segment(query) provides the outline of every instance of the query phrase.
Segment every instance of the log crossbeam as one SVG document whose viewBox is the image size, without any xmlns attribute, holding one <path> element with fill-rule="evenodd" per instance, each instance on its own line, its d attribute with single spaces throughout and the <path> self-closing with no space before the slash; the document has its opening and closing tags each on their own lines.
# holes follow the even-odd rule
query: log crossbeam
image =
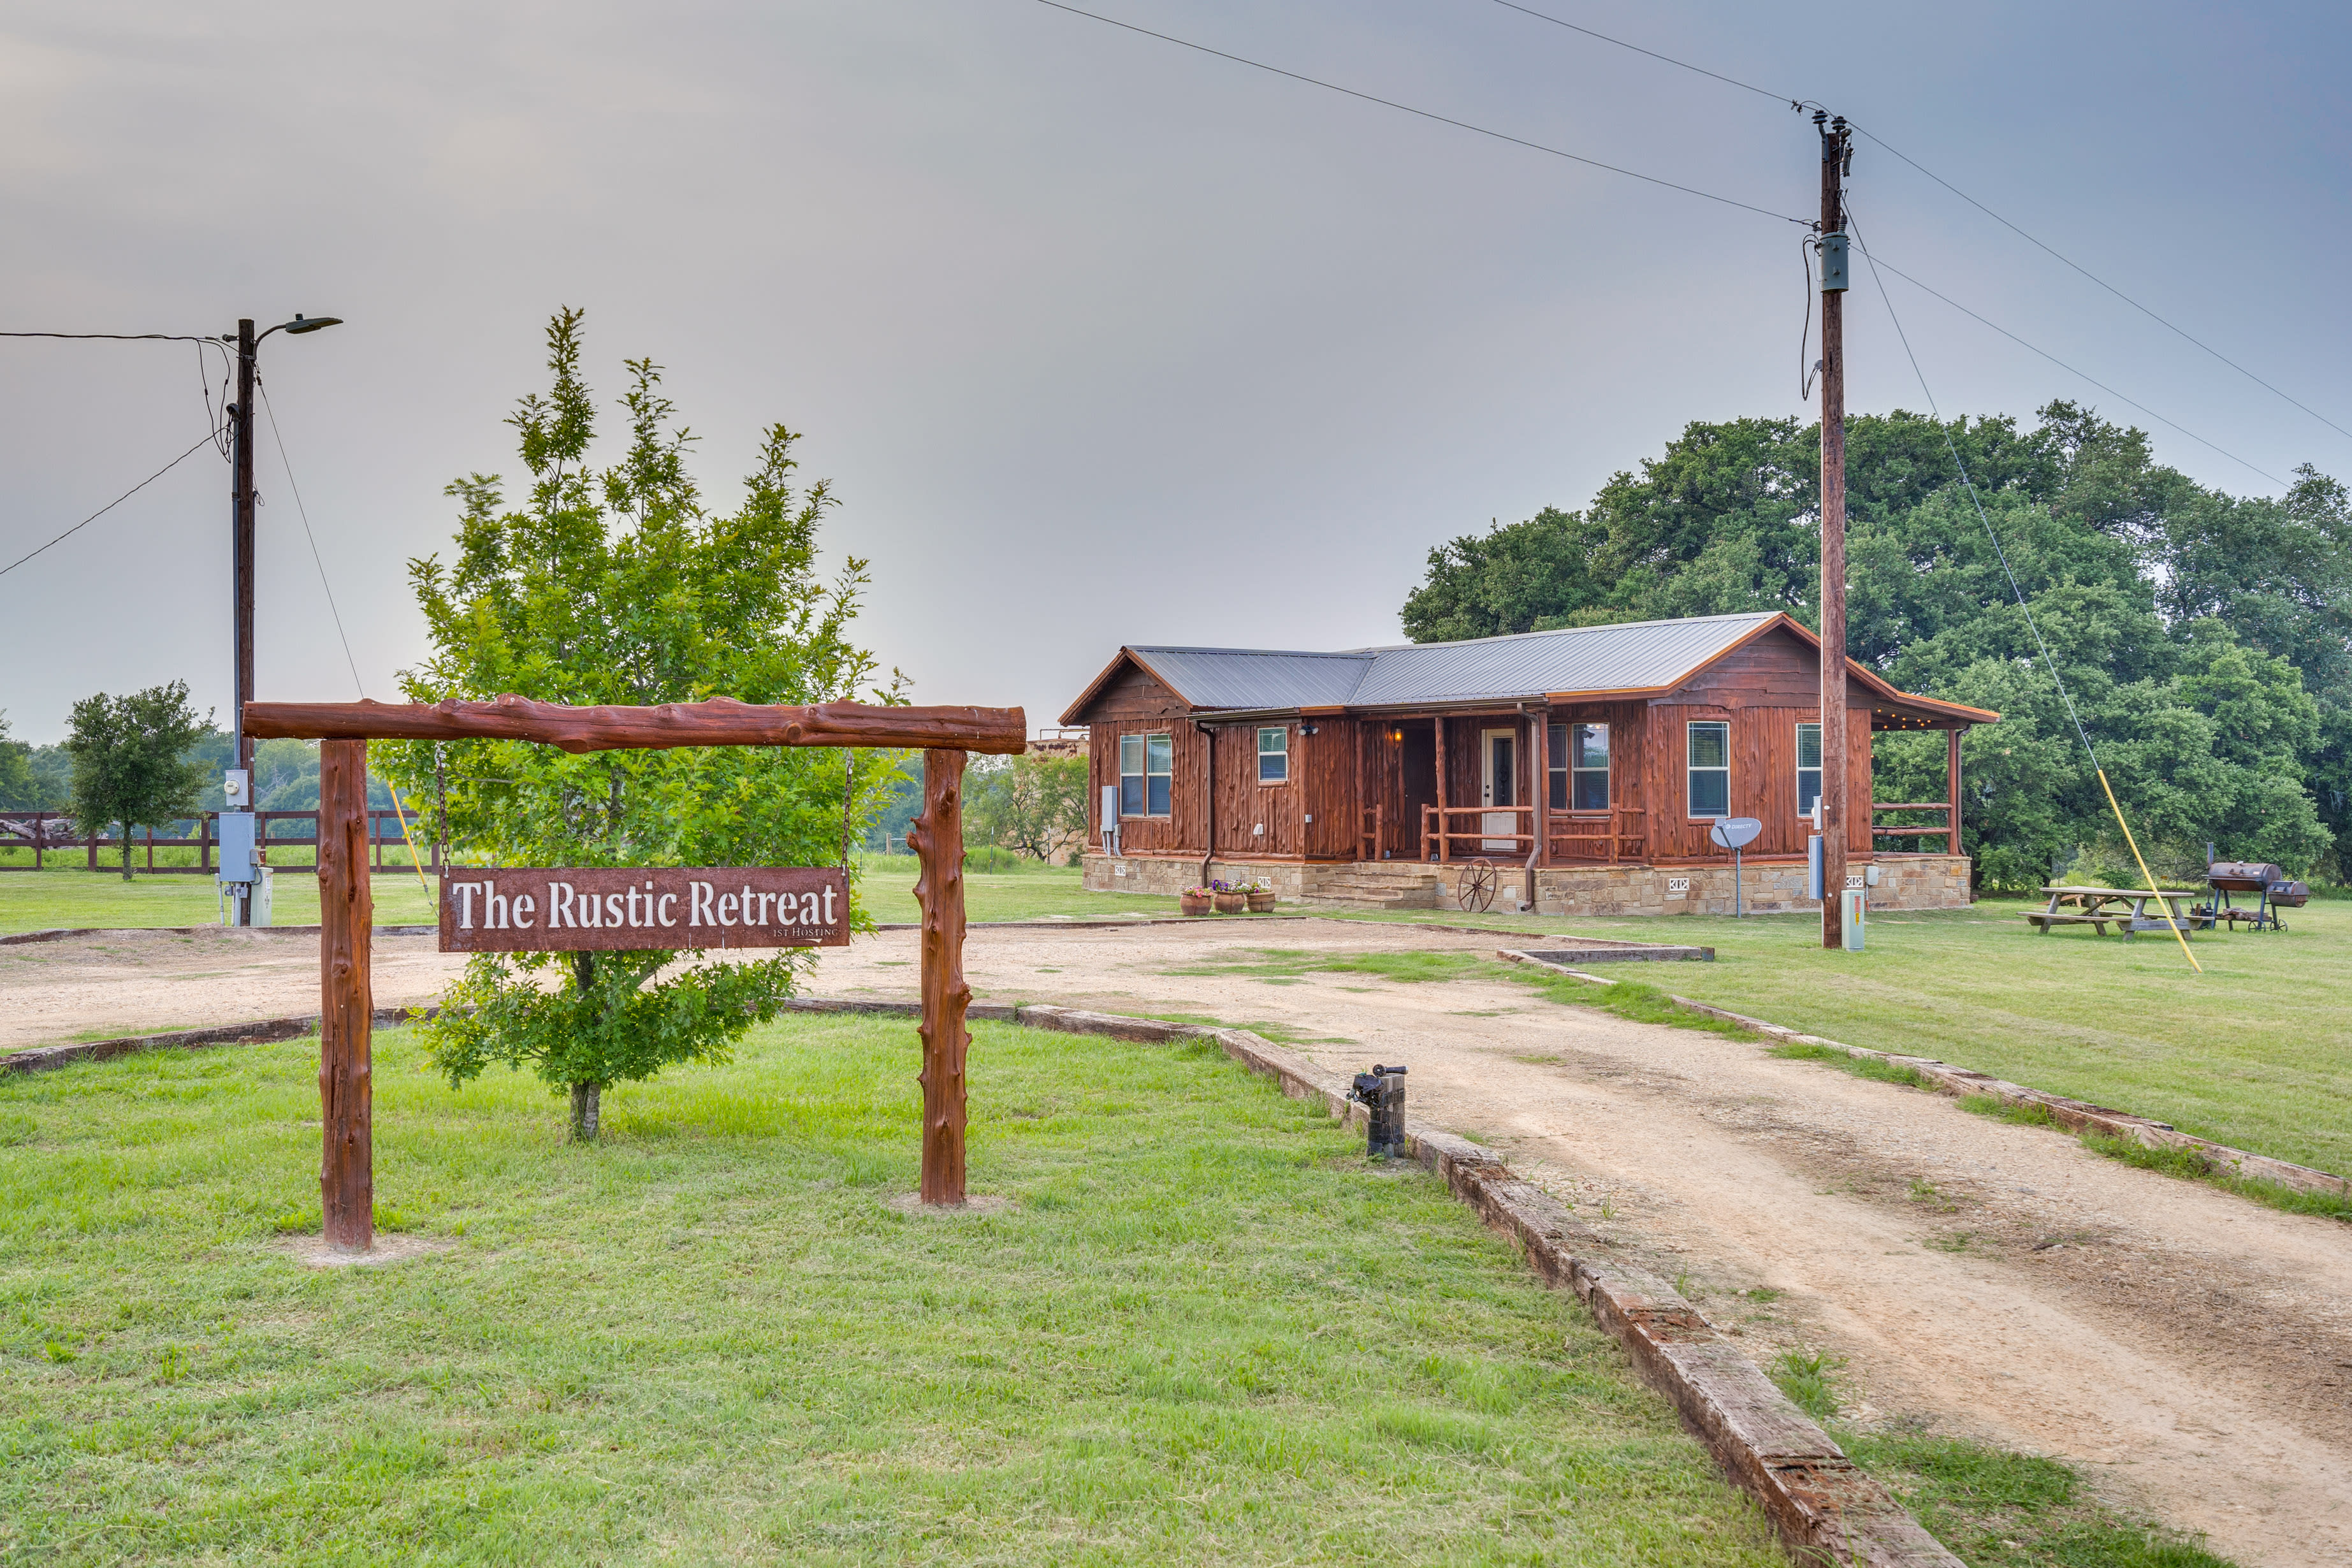
<svg viewBox="0 0 2352 1568">
<path fill-rule="evenodd" d="M 843 702 L 809 706 L 759 705 L 725 699 L 651 706 L 578 706 L 538 701 L 509 694 L 487 701 L 446 701 L 435 704 L 250 702 L 244 709 L 246 732 L 258 739 L 515 740 L 551 744 L 574 754 L 606 750 L 736 745 L 951 749 L 995 754 L 1021 753 L 1025 748 L 1025 716 L 1022 709 L 890 706 Z"/>
</svg>

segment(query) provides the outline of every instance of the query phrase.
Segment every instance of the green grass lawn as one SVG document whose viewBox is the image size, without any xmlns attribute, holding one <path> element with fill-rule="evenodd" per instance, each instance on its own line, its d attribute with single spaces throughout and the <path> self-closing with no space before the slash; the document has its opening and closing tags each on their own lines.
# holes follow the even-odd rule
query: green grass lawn
<svg viewBox="0 0 2352 1568">
<path fill-rule="evenodd" d="M 1541 1289 L 1504 1243 L 1417 1168 L 1367 1165 L 1358 1139 L 1200 1046 L 1166 1049 L 982 1024 L 972 1050 L 974 1191 L 1013 1200 L 985 1216 L 911 1216 L 888 1205 L 915 1184 L 919 1100 L 914 1031 L 901 1022 L 804 1018 L 755 1031 L 732 1064 L 608 1091 L 604 1144 L 565 1145 L 557 1100 L 534 1079 L 499 1074 L 454 1092 L 430 1072 L 410 1031 L 376 1037 L 378 1198 L 385 1221 L 446 1249 L 381 1269 L 310 1270 L 277 1251 L 280 1228 L 317 1226 L 316 1040 L 131 1058 L 0 1081 L 0 1561 L 76 1563 L 453 1562 L 1776 1563 L 1762 1523 L 1567 1295 Z"/>
</svg>

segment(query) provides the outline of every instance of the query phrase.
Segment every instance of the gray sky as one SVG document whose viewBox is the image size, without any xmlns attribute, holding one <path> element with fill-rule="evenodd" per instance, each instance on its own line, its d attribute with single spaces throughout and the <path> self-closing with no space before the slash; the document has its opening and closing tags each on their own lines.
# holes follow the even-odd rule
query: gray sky
<svg viewBox="0 0 2352 1568">
<path fill-rule="evenodd" d="M 200 332 L 333 312 L 348 325 L 266 345 L 263 370 L 367 694 L 382 699 L 424 647 L 404 563 L 447 545 L 452 476 L 520 469 L 502 416 L 542 379 L 541 327 L 557 304 L 585 306 L 593 383 L 610 405 L 625 355 L 659 359 L 722 501 L 768 420 L 805 431 L 803 472 L 838 486 L 829 544 L 874 562 L 866 638 L 929 700 L 1023 705 L 1047 724 L 1122 640 L 1329 647 L 1390 640 L 1431 543 L 1553 504 L 1574 508 L 1695 419 L 1793 414 L 1804 286 L 1796 226 L 1496 142 L 1017 0 L 768 0 L 768 4 L 299 5 L 86 2 L 0 10 L 0 327 Z M 1780 92 L 1822 100 L 2337 423 L 2352 428 L 2346 289 L 2348 14 L 2342 6 L 1623 5 L 1530 4 Z M 1813 132 L 1788 108 L 1476 0 L 1096 0 L 1108 15 L 1795 216 L 1816 204 Z M 185 678 L 203 707 L 227 703 L 226 467 L 205 454 L 0 583 L 0 702 L 19 739 L 57 740 L 73 698 Z M 2274 477 L 2305 461 L 2352 476 L 2352 441 L 2198 352 L 1864 141 L 1852 180 L 1863 232 L 1891 262 Z M 203 434 L 194 350 L 185 345 L 4 342 L 5 562 L 87 514 Z M 2162 458 L 2232 492 L 2271 492 L 2269 481 L 1892 279 L 1889 284 L 1944 411 L 2018 413 L 2063 395 L 2150 427 Z M 355 687 L 265 426 L 258 682 L 266 698 L 343 700 Z M 1922 405 L 1883 308 L 1862 279 L 1848 308 L 1853 408 Z"/>
</svg>

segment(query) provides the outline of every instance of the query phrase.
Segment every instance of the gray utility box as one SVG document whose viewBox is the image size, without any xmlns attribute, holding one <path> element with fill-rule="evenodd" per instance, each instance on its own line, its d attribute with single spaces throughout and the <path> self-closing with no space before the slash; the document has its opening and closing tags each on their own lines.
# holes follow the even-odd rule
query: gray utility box
<svg viewBox="0 0 2352 1568">
<path fill-rule="evenodd" d="M 218 836 L 219 881 L 226 883 L 250 884 L 257 879 L 256 847 L 256 816 L 251 811 L 226 811 L 215 819 Z"/>
</svg>

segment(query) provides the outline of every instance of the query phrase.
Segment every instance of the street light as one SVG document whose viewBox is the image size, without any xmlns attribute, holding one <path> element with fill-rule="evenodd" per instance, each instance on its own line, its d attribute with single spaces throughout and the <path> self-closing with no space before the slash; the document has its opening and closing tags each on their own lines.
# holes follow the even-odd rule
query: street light
<svg viewBox="0 0 2352 1568">
<path fill-rule="evenodd" d="M 298 312 L 293 320 L 256 333 L 254 321 L 241 318 L 235 334 L 221 334 L 223 343 L 235 343 L 237 356 L 237 398 L 228 408 L 233 432 L 233 525 L 234 677 L 231 769 L 236 788 L 224 792 L 226 803 L 244 809 L 225 812 L 221 821 L 221 880 L 237 902 L 237 925 L 252 924 L 251 889 L 259 879 L 253 832 L 251 785 L 252 741 L 243 728 L 244 709 L 254 697 L 255 496 L 253 479 L 253 407 L 257 345 L 261 339 L 279 331 L 299 336 L 341 323 L 335 316 L 310 318 Z"/>
</svg>

